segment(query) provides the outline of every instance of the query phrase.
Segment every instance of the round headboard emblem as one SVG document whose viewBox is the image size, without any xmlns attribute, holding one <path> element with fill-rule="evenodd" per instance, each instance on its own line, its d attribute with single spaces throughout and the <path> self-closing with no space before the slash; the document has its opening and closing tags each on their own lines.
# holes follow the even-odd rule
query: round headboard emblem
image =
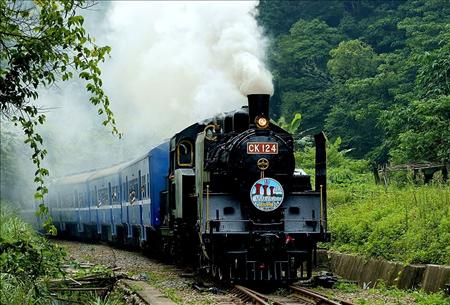
<svg viewBox="0 0 450 305">
<path fill-rule="evenodd" d="M 250 198 L 252 203 L 258 210 L 266 212 L 270 212 L 275 210 L 282 204 L 284 197 L 284 191 L 280 183 L 276 180 L 272 178 L 261 178 L 254 183 L 250 190 Z"/>
</svg>

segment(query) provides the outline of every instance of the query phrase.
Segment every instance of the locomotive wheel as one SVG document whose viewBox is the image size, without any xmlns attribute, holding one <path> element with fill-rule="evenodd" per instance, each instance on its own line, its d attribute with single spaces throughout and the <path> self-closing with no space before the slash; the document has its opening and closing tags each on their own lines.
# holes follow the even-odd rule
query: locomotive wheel
<svg viewBox="0 0 450 305">
<path fill-rule="evenodd" d="M 221 282 L 225 283 L 229 283 L 230 279 L 230 275 L 231 277 L 229 267 L 225 265 L 226 266 L 221 266 L 218 271 L 218 278 Z"/>
<path fill-rule="evenodd" d="M 224 272 L 226 271 L 224 267 L 223 266 L 213 265 L 212 264 L 211 272 L 211 276 L 216 280 L 221 282 L 229 280 L 228 279 L 228 277 L 226 273 Z"/>
<path fill-rule="evenodd" d="M 211 275 L 213 278 L 217 278 L 218 269 L 217 265 L 213 264 L 212 263 L 211 270 Z"/>
<path fill-rule="evenodd" d="M 209 262 L 205 261 L 203 261 L 203 265 L 201 265 L 201 269 L 203 273 L 207 275 L 211 275 L 212 273 L 212 269 L 213 269 L 211 264 Z"/>
<path fill-rule="evenodd" d="M 206 274 L 211 274 L 211 265 L 209 261 L 202 252 L 200 249 L 198 256 L 198 267 L 201 273 Z"/>
<path fill-rule="evenodd" d="M 218 267 L 217 274 L 217 278 L 219 281 L 223 281 L 224 278 L 223 269 L 224 268 Z"/>
</svg>

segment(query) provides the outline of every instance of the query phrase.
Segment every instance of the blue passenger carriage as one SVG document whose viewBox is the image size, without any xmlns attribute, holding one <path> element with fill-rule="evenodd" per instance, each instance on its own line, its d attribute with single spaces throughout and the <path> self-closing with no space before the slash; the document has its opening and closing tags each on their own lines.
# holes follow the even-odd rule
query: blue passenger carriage
<svg viewBox="0 0 450 305">
<path fill-rule="evenodd" d="M 161 194 L 166 188 L 166 181 L 168 169 L 168 143 L 162 143 L 141 157 L 129 162 L 106 168 L 66 176 L 56 180 L 51 184 L 48 200 L 50 214 L 61 235 L 77 236 L 95 240 L 99 238 L 106 241 L 119 240 L 121 242 L 138 244 L 147 241 L 147 233 L 158 228 L 160 224 L 160 206 Z"/>
</svg>

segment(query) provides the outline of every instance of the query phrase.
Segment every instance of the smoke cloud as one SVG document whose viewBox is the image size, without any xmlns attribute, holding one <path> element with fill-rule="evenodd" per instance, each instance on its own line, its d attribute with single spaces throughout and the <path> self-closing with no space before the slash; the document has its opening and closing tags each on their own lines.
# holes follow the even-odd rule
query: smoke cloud
<svg viewBox="0 0 450 305">
<path fill-rule="evenodd" d="M 264 64 L 266 42 L 254 18 L 256 2 L 198 2 L 188 3 L 176 2 L 140 2 L 136 3 L 114 2 L 107 13 L 108 32 L 106 43 L 111 45 L 113 49 L 112 60 L 104 67 L 108 92 L 114 99 L 114 108 L 120 124 L 125 131 L 139 127 L 141 134 L 166 137 L 191 123 L 221 111 L 230 110 L 246 103 L 246 95 L 252 93 L 273 93 L 272 78 L 270 73 L 265 69 Z"/>
<path fill-rule="evenodd" d="M 122 2 L 101 2 L 91 11 L 84 12 L 86 29 L 96 38 L 99 45 L 108 45 L 112 47 L 111 57 L 101 66 L 104 89 L 109 96 L 119 129 L 125 136 L 120 140 L 111 135 L 109 130 L 101 125 L 101 119 L 97 116 L 95 107 L 88 103 L 89 97 L 81 80 L 62 83 L 40 93 L 38 104 L 47 110 L 47 121 L 41 132 L 49 152 L 45 163 L 53 177 L 106 166 L 142 155 L 151 147 L 193 123 L 202 120 L 219 112 L 232 110 L 247 104 L 246 95 L 253 93 L 273 94 L 272 76 L 264 64 L 267 42 L 255 19 L 257 2 L 242 1 L 210 2 L 170 2 L 144 1 L 136 2 L 126 1 Z"/>
</svg>

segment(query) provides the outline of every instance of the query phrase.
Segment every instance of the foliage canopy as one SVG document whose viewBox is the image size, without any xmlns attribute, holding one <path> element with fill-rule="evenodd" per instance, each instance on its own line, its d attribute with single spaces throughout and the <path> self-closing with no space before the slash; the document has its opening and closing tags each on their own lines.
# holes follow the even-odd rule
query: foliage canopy
<svg viewBox="0 0 450 305">
<path fill-rule="evenodd" d="M 332 140 L 341 137 L 343 148 L 351 149 L 349 156 L 369 159 L 376 164 L 383 164 L 390 161 L 398 163 L 423 162 L 450 162 L 449 135 L 450 118 L 448 110 L 450 79 L 450 7 L 447 1 L 432 0 L 390 1 L 269 1 L 261 0 L 259 6 L 258 20 L 272 39 L 269 60 L 274 75 L 276 92 L 272 100 L 272 112 L 290 121 L 294 112 L 302 113 L 302 127 L 311 132 L 325 130 Z"/>
<path fill-rule="evenodd" d="M 108 46 L 97 46 L 93 37 L 88 34 L 83 26 L 84 18 L 78 14 L 79 10 L 90 7 L 93 3 L 74 0 L 64 0 L 36 1 L 32 2 L 0 0 L 0 64 L 0 86 L 2 90 L 0 94 L 0 105 L 3 119 L 11 120 L 21 127 L 25 135 L 25 142 L 32 149 L 32 160 L 37 169 L 34 179 L 38 186 L 35 196 L 36 200 L 42 200 L 47 192 L 43 179 L 50 173 L 40 165 L 47 153 L 43 144 L 43 139 L 36 130 L 37 126 L 45 123 L 45 114 L 32 102 L 38 98 L 40 89 L 49 86 L 58 81 L 66 81 L 72 78 L 74 74 L 86 81 L 86 90 L 91 94 L 90 102 L 98 107 L 98 114 L 104 116 L 103 125 L 110 125 L 114 134 L 120 135 L 116 127 L 114 116 L 109 106 L 109 99 L 102 88 L 101 71 L 99 67 L 111 50 Z M 41 212 L 45 212 L 45 206 L 41 204 Z"/>
</svg>

